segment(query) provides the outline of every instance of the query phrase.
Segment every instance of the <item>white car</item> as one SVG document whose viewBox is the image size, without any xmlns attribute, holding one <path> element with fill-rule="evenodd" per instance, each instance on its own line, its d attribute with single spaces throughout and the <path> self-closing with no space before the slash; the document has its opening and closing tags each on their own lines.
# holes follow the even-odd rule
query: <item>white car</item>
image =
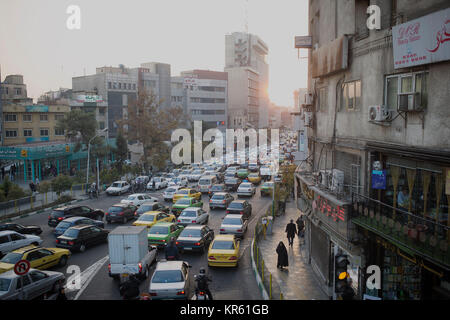
<svg viewBox="0 0 450 320">
<path fill-rule="evenodd" d="M 147 189 L 150 190 L 153 188 L 153 180 L 155 183 L 155 189 L 157 190 L 165 188 L 168 186 L 168 182 L 166 178 L 162 177 L 153 177 L 147 185 Z"/>
<path fill-rule="evenodd" d="M 174 194 L 181 188 L 181 186 L 175 185 L 170 185 L 165 191 L 163 194 L 163 197 L 165 201 L 172 201 L 173 199 Z"/>
<path fill-rule="evenodd" d="M 198 181 L 203 174 L 204 171 L 202 170 L 197 170 L 197 169 L 193 171 L 189 176 L 188 180 L 191 181 L 198 182 Z"/>
<path fill-rule="evenodd" d="M 233 234 L 237 237 L 243 238 L 248 226 L 248 220 L 244 219 L 243 218 L 241 214 L 229 214 L 224 217 L 224 218 L 220 227 L 220 234 Z"/>
<path fill-rule="evenodd" d="M 186 261 L 159 261 L 157 264 L 149 285 L 149 293 L 152 299 L 152 300 L 163 299 L 187 299 L 192 296 L 194 282 L 191 278 L 189 269 L 191 266 Z"/>
<path fill-rule="evenodd" d="M 146 194 L 139 193 L 137 194 L 132 194 L 128 196 L 128 198 L 121 200 L 121 203 L 127 204 L 131 204 L 136 206 L 140 206 L 142 203 L 147 202 L 158 202 L 158 199 L 150 196 Z"/>
<path fill-rule="evenodd" d="M 32 244 L 36 245 L 40 245 L 43 241 L 39 236 L 31 235 L 25 235 L 18 233 L 14 231 L 0 231 L 0 257 L 11 251 L 13 251 L 19 248 L 27 246 Z"/>
<path fill-rule="evenodd" d="M 176 185 L 180 187 L 187 187 L 188 185 L 188 180 L 186 176 L 182 176 L 182 175 L 173 179 L 172 180 L 169 184 L 170 185 Z"/>
<path fill-rule="evenodd" d="M 113 183 L 112 182 L 111 186 L 106 189 L 106 193 L 109 195 L 120 195 L 129 192 L 131 187 L 129 183 L 126 181 L 117 181 Z"/>
<path fill-rule="evenodd" d="M 195 207 L 190 207 L 185 209 L 184 209 L 178 217 L 177 220 L 177 224 L 185 226 L 189 224 L 206 224 L 209 220 L 209 213 L 208 213 L 201 208 Z"/>
<path fill-rule="evenodd" d="M 255 186 L 251 183 L 249 183 L 245 182 L 240 184 L 237 190 L 237 193 L 238 197 L 243 196 L 248 196 L 252 197 L 256 192 L 256 190 Z"/>
</svg>

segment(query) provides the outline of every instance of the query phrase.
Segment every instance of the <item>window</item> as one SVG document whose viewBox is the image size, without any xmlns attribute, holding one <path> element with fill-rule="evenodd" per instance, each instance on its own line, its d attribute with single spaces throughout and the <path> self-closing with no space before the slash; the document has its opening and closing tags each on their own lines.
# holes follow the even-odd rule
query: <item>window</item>
<svg viewBox="0 0 450 320">
<path fill-rule="evenodd" d="M 384 101 L 388 108 L 392 110 L 396 110 L 398 105 L 398 94 L 401 93 L 415 92 L 418 93 L 416 102 L 423 108 L 427 108 L 428 96 L 428 72 L 416 72 L 418 73 L 401 74 L 397 75 L 387 76 L 385 80 L 385 97 Z"/>
<path fill-rule="evenodd" d="M 121 89 L 122 87 L 122 83 L 118 83 L 118 89 Z"/>
<path fill-rule="evenodd" d="M 355 3 L 355 22 L 356 40 L 360 40 L 365 38 L 369 36 L 369 30 L 367 27 L 367 17 L 368 19 L 367 9 L 370 5 L 370 0 L 356 0 Z"/>
<path fill-rule="evenodd" d="M 15 114 L 6 114 L 5 117 L 5 122 L 16 122 L 17 120 L 17 115 Z"/>
<path fill-rule="evenodd" d="M 361 82 L 359 79 L 358 81 L 354 81 L 345 83 L 343 84 L 342 93 L 342 104 L 343 106 L 347 111 L 358 110 L 360 109 L 362 103 L 361 98 Z"/>
<path fill-rule="evenodd" d="M 16 289 L 18 289 L 22 288 L 22 283 L 24 287 L 30 284 L 31 283 L 30 279 L 28 275 L 25 275 L 21 277 L 21 281 L 17 281 L 17 284 Z"/>
<path fill-rule="evenodd" d="M 47 128 L 41 128 L 40 131 L 40 135 L 41 137 L 48 136 L 49 136 L 49 129 Z"/>
<path fill-rule="evenodd" d="M 23 114 L 23 122 L 32 122 L 32 114 Z"/>
<path fill-rule="evenodd" d="M 100 121 L 99 124 L 99 129 L 102 130 L 105 128 L 105 122 L 104 121 Z"/>
<path fill-rule="evenodd" d="M 328 88 L 326 87 L 319 89 L 319 111 L 325 111 L 327 110 L 328 102 Z"/>
<path fill-rule="evenodd" d="M 112 83 L 110 82 L 108 82 L 108 89 L 112 89 Z"/>
<path fill-rule="evenodd" d="M 14 138 L 18 136 L 17 131 L 17 129 L 8 129 L 10 130 L 5 130 L 5 134 L 6 138 Z"/>
<path fill-rule="evenodd" d="M 32 137 L 32 129 L 24 129 L 23 132 L 24 137 Z"/>
<path fill-rule="evenodd" d="M 40 121 L 43 122 L 47 122 L 48 120 L 48 115 L 46 114 L 40 114 Z"/>
<path fill-rule="evenodd" d="M 64 129 L 59 128 L 55 128 L 54 130 L 55 134 L 55 136 L 64 136 Z"/>
<path fill-rule="evenodd" d="M 25 238 L 25 237 L 19 234 L 12 234 L 10 235 L 11 241 L 15 241 L 24 240 Z"/>
<path fill-rule="evenodd" d="M 64 114 L 55 114 L 55 120 L 57 121 L 65 119 L 64 118 Z"/>
<path fill-rule="evenodd" d="M 20 88 L 15 88 L 15 95 L 22 95 L 22 89 Z"/>
<path fill-rule="evenodd" d="M 136 90 L 136 84 L 133 84 L 133 90 Z"/>
<path fill-rule="evenodd" d="M 114 82 L 113 85 L 113 89 L 117 89 L 117 82 Z"/>
<path fill-rule="evenodd" d="M 99 109 L 99 114 L 104 115 L 105 113 L 106 108 L 99 108 L 98 111 Z"/>
<path fill-rule="evenodd" d="M 33 282 L 37 282 L 42 280 L 48 277 L 47 276 L 45 273 L 38 271 L 32 271 L 31 273 L 30 271 L 30 276 Z"/>
<path fill-rule="evenodd" d="M 131 90 L 131 85 L 132 84 L 128 83 L 128 90 Z"/>
</svg>

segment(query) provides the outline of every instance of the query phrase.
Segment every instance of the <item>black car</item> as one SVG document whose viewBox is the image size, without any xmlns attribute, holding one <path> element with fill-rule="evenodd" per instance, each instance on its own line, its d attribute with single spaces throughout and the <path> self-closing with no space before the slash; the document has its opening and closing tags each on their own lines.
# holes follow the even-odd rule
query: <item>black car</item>
<svg viewBox="0 0 450 320">
<path fill-rule="evenodd" d="M 38 235 L 42 233 L 42 229 L 38 226 L 25 226 L 20 224 L 14 223 L 8 223 L 0 225 L 0 231 L 15 231 L 21 234 L 27 234 Z"/>
<path fill-rule="evenodd" d="M 252 213 L 252 205 L 246 200 L 236 200 L 232 202 L 229 205 L 226 210 L 226 214 L 239 214 L 243 215 L 243 219 L 249 219 Z"/>
<path fill-rule="evenodd" d="M 205 225 L 188 225 L 179 235 L 176 241 L 176 245 L 181 252 L 188 251 L 197 251 L 204 252 L 208 247 L 211 242 L 214 238 L 214 231 Z"/>
<path fill-rule="evenodd" d="M 241 182 L 240 179 L 236 178 L 225 179 L 225 184 L 227 191 L 237 191 L 238 188 Z"/>
<path fill-rule="evenodd" d="M 93 209 L 87 206 L 83 205 L 71 205 L 69 206 L 65 206 L 57 208 L 52 211 L 48 217 L 48 225 L 51 227 L 57 227 L 58 223 L 65 219 L 69 217 L 77 216 L 84 217 L 96 220 L 102 220 L 104 216 L 103 210 L 97 209 Z"/>
<path fill-rule="evenodd" d="M 135 211 L 135 217 L 137 218 L 143 214 L 143 213 L 151 211 L 159 211 L 163 212 L 168 213 L 170 212 L 170 208 L 161 204 L 158 202 L 154 202 L 152 203 L 145 203 L 141 204 L 139 208 Z"/>
<path fill-rule="evenodd" d="M 226 192 L 226 188 L 225 184 L 214 184 L 211 188 L 209 192 L 208 191 L 209 198 L 211 198 L 215 192 Z"/>
<path fill-rule="evenodd" d="M 80 225 L 69 228 L 65 231 L 63 235 L 57 237 L 56 242 L 56 247 L 68 249 L 72 251 L 77 251 L 84 252 L 87 247 L 90 247 L 107 241 L 109 231 L 96 226 L 88 225 Z"/>
<path fill-rule="evenodd" d="M 132 205 L 130 204 L 126 204 L 121 203 L 113 205 L 109 208 L 105 214 L 107 224 L 108 223 L 110 223 L 119 221 L 125 224 L 126 222 L 135 218 L 135 213 L 138 209 L 137 206 Z"/>
</svg>

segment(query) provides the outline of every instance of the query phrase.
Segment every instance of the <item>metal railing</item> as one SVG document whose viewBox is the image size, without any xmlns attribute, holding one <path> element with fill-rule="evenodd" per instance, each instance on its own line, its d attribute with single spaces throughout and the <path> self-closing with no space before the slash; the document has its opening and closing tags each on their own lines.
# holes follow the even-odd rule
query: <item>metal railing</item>
<svg viewBox="0 0 450 320">
<path fill-rule="evenodd" d="M 443 224 L 435 217 L 425 216 L 422 214 L 415 214 L 400 208 L 395 208 L 382 202 L 354 192 L 353 196 L 352 221 L 357 224 L 370 229 L 390 240 L 398 243 L 416 254 L 424 256 L 439 263 L 450 266 L 450 253 L 449 249 L 450 241 L 450 230 L 449 226 Z"/>
<path fill-rule="evenodd" d="M 258 273 L 261 278 L 262 283 L 264 287 L 268 294 L 270 300 L 284 300 L 283 294 L 280 287 L 277 282 L 272 279 L 273 277 L 271 272 L 270 272 L 265 264 L 264 258 L 258 244 L 261 239 L 266 237 L 266 225 L 262 224 L 259 219 L 255 226 L 254 234 L 253 249 L 253 257 L 256 268 Z M 267 216 L 271 216 L 271 207 L 268 211 Z"/>
</svg>

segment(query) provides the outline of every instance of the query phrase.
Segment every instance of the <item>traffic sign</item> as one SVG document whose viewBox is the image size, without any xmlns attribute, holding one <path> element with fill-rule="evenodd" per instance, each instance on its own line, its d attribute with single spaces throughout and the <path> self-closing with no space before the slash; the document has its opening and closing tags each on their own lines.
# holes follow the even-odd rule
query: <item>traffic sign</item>
<svg viewBox="0 0 450 320">
<path fill-rule="evenodd" d="M 14 269 L 15 274 L 21 276 L 26 274 L 29 270 L 31 266 L 29 261 L 25 260 L 20 260 L 15 264 Z"/>
</svg>

